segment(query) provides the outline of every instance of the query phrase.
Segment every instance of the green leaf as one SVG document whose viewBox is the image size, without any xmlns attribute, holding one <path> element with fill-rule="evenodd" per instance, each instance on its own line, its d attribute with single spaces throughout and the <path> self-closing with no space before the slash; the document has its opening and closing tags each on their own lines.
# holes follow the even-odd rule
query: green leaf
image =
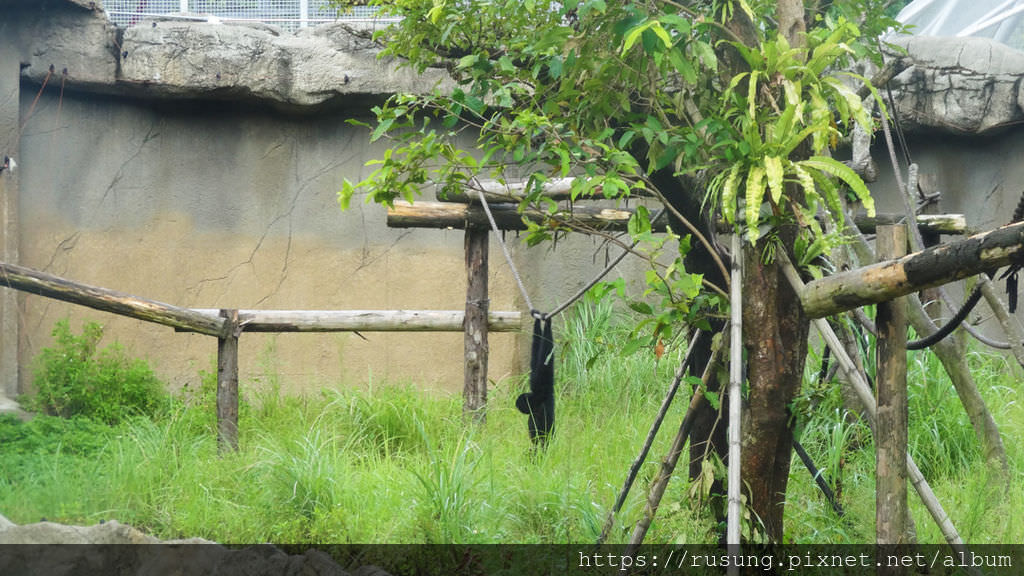
<svg viewBox="0 0 1024 576">
<path fill-rule="evenodd" d="M 571 164 L 571 158 L 568 150 L 564 148 L 558 148 L 557 152 L 560 157 L 560 165 L 561 173 L 562 177 L 566 177 L 569 175 Z"/>
<path fill-rule="evenodd" d="M 471 67 L 476 64 L 479 59 L 479 55 L 475 54 L 470 54 L 461 58 L 460 58 L 457 64 L 456 69 L 461 70 Z"/>
<path fill-rule="evenodd" d="M 338 193 L 338 200 L 342 211 L 345 211 L 349 209 L 351 199 L 355 192 L 355 187 L 353 183 L 347 179 L 344 179 L 342 188 Z"/>
<path fill-rule="evenodd" d="M 760 165 L 753 165 L 749 170 L 746 183 L 745 210 L 746 225 L 749 233 L 751 244 L 755 241 L 759 235 L 758 229 L 760 208 L 765 190 L 763 181 L 765 173 L 764 167 Z"/>
<path fill-rule="evenodd" d="M 671 48 L 673 44 L 671 37 L 667 31 L 663 28 L 659 22 L 656 21 L 652 23 L 651 29 L 663 43 L 666 48 Z"/>
<path fill-rule="evenodd" d="M 653 309 L 648 303 L 640 301 L 633 301 L 629 303 L 629 307 L 633 310 L 639 313 L 649 315 L 653 314 Z"/>
<path fill-rule="evenodd" d="M 781 159 L 773 156 L 769 156 L 764 158 L 764 165 L 772 200 L 778 205 L 781 200 L 783 192 L 783 168 Z"/>
<path fill-rule="evenodd" d="M 628 233 L 635 239 L 643 234 L 651 232 L 650 214 L 648 210 L 644 205 L 639 205 L 635 213 L 630 218 L 627 224 Z"/>
<path fill-rule="evenodd" d="M 831 175 L 843 181 L 854 193 L 863 204 L 869 216 L 875 216 L 875 206 L 869 190 L 861 178 L 849 167 L 833 158 L 820 156 L 814 156 L 799 163 Z"/>
<path fill-rule="evenodd" d="M 737 209 L 736 202 L 738 183 L 738 178 L 742 164 L 740 161 L 733 164 L 723 186 L 721 196 L 721 203 L 723 215 L 730 224 L 734 223 Z"/>
<path fill-rule="evenodd" d="M 620 54 L 625 55 L 633 46 L 641 36 L 643 32 L 650 28 L 654 23 L 654 21 L 648 21 L 631 28 L 625 35 L 623 41 L 623 47 Z"/>
</svg>

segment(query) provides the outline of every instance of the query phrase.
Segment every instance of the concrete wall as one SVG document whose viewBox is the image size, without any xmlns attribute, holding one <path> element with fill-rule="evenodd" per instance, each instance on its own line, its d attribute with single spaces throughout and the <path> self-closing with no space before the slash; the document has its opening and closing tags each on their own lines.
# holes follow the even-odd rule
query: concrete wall
<svg viewBox="0 0 1024 576">
<path fill-rule="evenodd" d="M 5 25 L 19 33 L 0 36 L 1 60 L 0 131 L 20 166 L 16 177 L 0 176 L 14 210 L 4 238 L 21 252 L 8 259 L 67 278 L 181 306 L 280 309 L 464 309 L 466 296 L 462 231 L 387 229 L 384 207 L 354 201 L 351 211 L 341 212 L 335 196 L 344 178 L 358 180 L 370 173 L 364 163 L 381 155 L 383 147 L 368 145 L 368 130 L 347 124 L 352 117 L 370 121 L 369 102 L 382 97 L 383 89 L 370 81 L 404 83 L 400 74 L 373 75 L 380 64 L 368 55 L 353 68 L 332 68 L 340 91 L 326 107 L 294 103 L 324 100 L 325 91 L 310 85 L 275 92 L 265 78 L 246 78 L 267 87 L 260 97 L 248 89 L 189 92 L 180 85 L 161 88 L 122 78 L 123 66 L 107 63 L 84 73 L 81 55 L 97 47 L 72 47 L 75 30 L 95 30 L 93 43 L 119 37 L 106 24 L 77 11 L 53 19 L 30 8 Z M 244 391 L 276 377 L 290 391 L 314 390 L 322 386 L 407 382 L 426 388 L 460 392 L 463 384 L 463 337 L 461 333 L 328 334 L 242 335 L 239 360 Z M 197 384 L 199 371 L 213 369 L 216 340 L 3 289 L 0 294 L 22 305 L 3 317 L 11 354 L 1 370 L 12 378 L 7 394 L 31 389 L 31 359 L 50 342 L 54 322 L 69 316 L 76 331 L 86 319 L 104 324 L 108 343 L 116 339 L 153 363 L 159 374 L 175 387 Z M 554 253 L 549 246 L 527 249 L 511 234 L 508 239 L 536 305 L 548 310 L 584 285 L 605 262 L 594 241 L 584 238 L 560 242 Z M 494 381 L 522 373 L 522 339 L 516 334 L 492 334 L 489 377 Z M 514 310 L 523 304 L 496 242 L 491 240 L 491 310 Z M 137 62 L 144 50 L 158 50 L 160 26 L 131 32 L 138 45 L 122 44 Z M 226 37 L 228 28 L 166 26 L 175 39 Z M 245 29 L 240 32 L 245 50 L 279 40 L 290 46 L 301 39 Z M 31 47 L 37 37 L 63 38 L 42 48 Z M 622 273 L 641 279 L 639 262 Z M 192 62 L 201 42 L 179 57 Z M 73 28 L 70 23 L 87 16 L 88 27 Z M 270 94 L 283 94 L 288 102 L 268 100 Z M 63 62 L 73 62 L 69 75 L 62 75 Z M 187 75 L 174 77 L 173 82 L 190 82 Z M 352 44 L 336 43 L 343 54 Z M 55 19 L 63 32 L 49 29 Z M 210 75 L 204 67 L 190 73 Z"/>
<path fill-rule="evenodd" d="M 350 213 L 342 213 L 335 198 L 343 177 L 358 179 L 367 172 L 363 164 L 381 151 L 366 145 L 366 131 L 347 125 L 345 113 L 294 118 L 258 110 L 239 110 L 229 104 L 193 103 L 157 104 L 92 95 L 58 94 L 48 89 L 25 124 L 21 145 L 21 264 L 62 276 L 182 306 L 297 309 L 461 309 L 465 299 L 461 232 L 387 230 L 382 207 L 357 203 Z M 350 381 L 415 379 L 424 385 L 455 389 L 461 387 L 462 345 L 461 334 L 367 334 L 367 341 L 353 334 L 303 335 L 244 335 L 240 360 L 245 380 L 268 362 L 294 387 L 315 387 L 345 379 Z M 49 342 L 49 330 L 60 317 L 101 320 L 110 335 L 155 361 L 162 375 L 179 384 L 195 380 L 198 369 L 209 369 L 216 346 L 215 340 L 28 296 L 21 311 L 22 364 Z M 518 370 L 511 335 L 494 335 L 491 374 L 497 378 Z M 502 265 L 492 266 L 493 308 L 501 310 L 517 306 Z M 22 110 L 30 107 L 36 87 L 22 90 Z"/>
</svg>

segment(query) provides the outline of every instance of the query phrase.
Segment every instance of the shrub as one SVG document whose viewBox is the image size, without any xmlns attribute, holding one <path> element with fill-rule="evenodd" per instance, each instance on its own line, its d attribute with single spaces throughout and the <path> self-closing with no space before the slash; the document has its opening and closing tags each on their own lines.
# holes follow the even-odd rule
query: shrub
<svg viewBox="0 0 1024 576">
<path fill-rule="evenodd" d="M 33 376 L 37 394 L 22 400 L 29 409 L 67 418 L 81 416 L 109 424 L 116 424 L 128 417 L 135 415 L 154 416 L 166 403 L 166 394 L 162 383 L 144 360 L 130 358 L 120 344 L 116 342 L 99 351 L 97 346 L 103 335 L 103 326 L 94 322 L 86 323 L 80 336 L 71 332 L 68 319 L 57 322 L 52 333 L 54 341 L 53 347 L 43 349 L 34 360 Z"/>
</svg>

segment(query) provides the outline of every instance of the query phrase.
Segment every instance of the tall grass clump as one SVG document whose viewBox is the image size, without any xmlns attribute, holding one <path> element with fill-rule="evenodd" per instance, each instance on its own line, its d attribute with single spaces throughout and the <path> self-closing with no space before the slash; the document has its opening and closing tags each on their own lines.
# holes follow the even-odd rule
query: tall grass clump
<svg viewBox="0 0 1024 576">
<path fill-rule="evenodd" d="M 167 397 L 163 385 L 144 360 L 130 358 L 123 347 L 117 341 L 101 350 L 98 346 L 103 334 L 103 326 L 94 322 L 84 323 L 81 335 L 73 333 L 68 320 L 64 319 L 57 322 L 52 332 L 54 342 L 52 347 L 44 348 L 34 360 L 33 379 L 36 395 L 21 398 L 26 409 L 62 417 L 82 416 L 110 424 L 116 424 L 132 416 L 155 416 L 158 410 L 166 406 Z"/>
</svg>

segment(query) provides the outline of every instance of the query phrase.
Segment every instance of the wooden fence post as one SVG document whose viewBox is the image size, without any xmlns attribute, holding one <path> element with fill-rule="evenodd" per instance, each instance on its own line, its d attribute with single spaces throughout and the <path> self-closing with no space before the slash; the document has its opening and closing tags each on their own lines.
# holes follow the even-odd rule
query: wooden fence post
<svg viewBox="0 0 1024 576">
<path fill-rule="evenodd" d="M 472 226 L 468 226 L 465 232 L 465 255 L 467 279 L 467 292 L 464 325 L 464 347 L 465 355 L 464 378 L 464 400 L 463 415 L 477 422 L 484 422 L 486 417 L 488 352 L 488 314 L 489 306 L 488 283 L 488 259 L 489 229 Z"/>
<path fill-rule="evenodd" d="M 219 312 L 226 321 L 225 335 L 218 339 L 217 403 L 218 452 L 238 451 L 238 341 L 240 330 L 237 310 L 224 309 Z"/>
<path fill-rule="evenodd" d="M 905 296 L 877 304 L 877 387 L 875 439 L 876 449 L 876 543 L 887 545 L 909 544 L 907 534 L 908 517 L 907 500 L 907 461 L 908 425 L 906 341 L 907 333 L 907 317 Z M 878 227 L 878 250 L 881 258 L 887 259 L 898 258 L 906 254 L 906 226 L 887 225 Z M 891 574 L 902 572 L 885 572 Z"/>
</svg>

